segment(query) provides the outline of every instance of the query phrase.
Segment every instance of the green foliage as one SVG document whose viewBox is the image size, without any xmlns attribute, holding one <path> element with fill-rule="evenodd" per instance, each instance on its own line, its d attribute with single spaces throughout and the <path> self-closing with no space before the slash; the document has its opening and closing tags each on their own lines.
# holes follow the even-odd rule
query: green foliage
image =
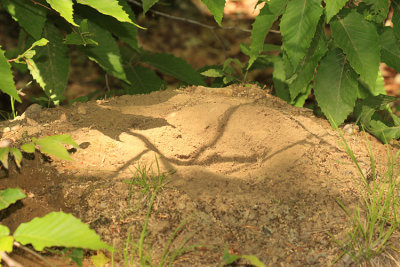
<svg viewBox="0 0 400 267">
<path fill-rule="evenodd" d="M 26 153 L 34 153 L 37 146 L 39 152 L 54 156 L 60 159 L 67 160 L 73 160 L 70 156 L 64 145 L 70 145 L 76 148 L 80 147 L 73 141 L 73 140 L 70 136 L 65 134 L 66 135 L 57 135 L 49 136 L 38 139 L 33 137 L 31 142 L 21 145 L 19 149 L 15 147 L 9 145 L 5 147 L 0 148 L 0 161 L 5 169 L 8 169 L 8 165 L 9 153 L 13 156 L 15 162 L 19 168 L 21 168 L 22 154 L 20 150 Z"/>
<path fill-rule="evenodd" d="M 37 48 L 37 54 L 33 59 L 29 60 L 28 67 L 33 77 L 44 90 L 46 94 L 53 103 L 57 105 L 64 99 L 63 95 L 68 79 L 70 60 L 67 54 L 67 47 L 63 42 L 63 36 L 52 23 L 47 22 L 43 30 L 43 36 L 50 42 L 45 46 Z"/>
<path fill-rule="evenodd" d="M 256 256 L 252 255 L 237 255 L 231 254 L 229 253 L 227 247 L 224 252 L 222 260 L 224 264 L 222 265 L 229 265 L 233 264 L 240 259 L 245 259 L 249 261 L 252 266 L 259 267 L 265 267 L 265 263 L 264 265 Z"/>
<path fill-rule="evenodd" d="M 12 97 L 21 103 L 21 99 L 19 98 L 17 90 L 14 83 L 10 65 L 4 55 L 4 51 L 2 50 L 0 45 L 0 89 L 5 93 Z"/>
<path fill-rule="evenodd" d="M 17 241 L 24 245 L 28 244 L 32 244 L 35 250 L 41 251 L 46 247 L 58 246 L 65 247 L 76 247 L 96 250 L 101 249 L 106 249 L 111 250 L 111 247 L 107 245 L 102 241 L 101 241 L 99 236 L 85 224 L 70 214 L 66 214 L 62 212 L 52 212 L 41 218 L 36 218 L 29 222 L 21 224 L 15 231 L 13 235 L 16 241 Z"/>
<path fill-rule="evenodd" d="M 346 61 L 346 57 L 339 48 L 329 51 L 328 53 L 321 62 L 315 79 L 314 90 L 315 88 L 315 96 L 322 110 L 327 118 L 331 118 L 336 122 L 338 121 L 343 122 L 352 111 L 356 101 L 358 85 L 357 76 L 355 72 Z"/>
<path fill-rule="evenodd" d="M 216 22 L 220 25 L 221 25 L 226 0 L 202 0 L 202 1 L 207 7 L 211 13 L 214 17 Z"/>
<path fill-rule="evenodd" d="M 164 73 L 174 77 L 188 84 L 199 85 L 205 85 L 205 84 L 200 74 L 195 70 L 187 63 L 183 60 L 172 55 L 163 53 L 149 53 L 147 52 L 142 54 L 140 60 L 147 63 L 151 65 L 160 71 Z"/>
<path fill-rule="evenodd" d="M 212 66 L 204 68 L 205 70 L 201 72 L 201 75 L 211 78 L 216 78 L 212 84 L 212 87 L 220 87 L 225 86 L 231 84 L 235 82 L 239 82 L 242 78 L 237 75 L 236 76 L 237 71 L 234 66 L 235 64 L 239 70 L 240 68 L 240 75 L 243 76 L 242 69 L 243 69 L 243 65 L 242 64 L 238 59 L 229 58 L 224 62 L 223 66 Z"/>
<path fill-rule="evenodd" d="M 8 188 L 8 189 L 0 191 L 0 210 L 6 209 L 9 206 L 14 203 L 18 200 L 25 198 L 26 196 L 20 189 L 14 188 Z M 0 236 L 2 235 L 4 234 L 0 234 Z"/>
<path fill-rule="evenodd" d="M 370 0 L 355 4 L 350 1 L 339 0 L 325 1 L 323 6 L 320 0 L 271 0 L 265 1 L 265 5 L 261 10 L 253 25 L 248 66 L 248 71 L 260 58 L 269 60 L 274 66 L 273 78 L 275 91 L 278 96 L 290 103 L 302 107 L 312 88 L 318 104 L 324 114 L 336 125 L 340 125 L 354 112 L 357 98 L 377 97 L 384 92 L 382 77 L 379 72 L 379 63 L 383 62 L 400 72 L 400 0 L 389 1 L 385 0 L 374 1 Z M 397 125 L 398 119 L 394 114 L 388 114 L 388 120 L 381 116 L 376 115 L 364 120 L 357 120 L 370 132 L 387 141 L 391 138 L 399 138 Z M 275 21 L 280 23 L 282 39 L 282 45 L 280 55 L 268 59 L 263 52 L 264 39 Z M 393 9 L 393 28 L 383 26 L 391 5 Z"/>
<path fill-rule="evenodd" d="M 11 236 L 8 226 L 0 225 L 0 251 L 9 253 L 12 252 L 14 240 L 24 245 L 31 244 L 36 250 L 41 251 L 46 247 L 51 247 L 55 246 L 83 248 L 96 250 L 105 249 L 112 251 L 114 248 L 101 241 L 100 237 L 84 223 L 72 215 L 61 212 L 52 212 L 41 218 L 35 218 L 29 222 L 20 224 Z M 10 188 L 5 190 L 0 190 L 0 210 L 7 208 L 10 204 L 14 203 L 18 200 L 25 198 L 27 196 L 19 189 Z M 75 258 L 80 255 L 75 254 Z"/>
<path fill-rule="evenodd" d="M 58 105 L 62 103 L 64 91 L 67 85 L 70 66 L 69 52 L 68 46 L 77 46 L 80 51 L 100 66 L 109 74 L 123 81 L 126 93 L 142 93 L 163 89 L 165 83 L 161 81 L 151 69 L 146 69 L 140 65 L 142 61 L 158 68 L 162 72 L 180 79 L 187 84 L 205 85 L 200 74 L 185 62 L 171 55 L 163 54 L 150 54 L 139 48 L 136 36 L 138 27 L 144 29 L 136 24 L 134 14 L 126 0 L 103 0 L 99 1 L 87 0 L 71 0 L 59 1 L 49 0 L 37 2 L 26 0 L 16 1 L 0 0 L 2 4 L 12 17 L 29 35 L 28 39 L 20 41 L 30 44 L 43 38 L 50 42 L 35 50 L 29 49 L 25 52 L 19 50 L 19 56 L 14 59 L 7 59 L 4 55 L 4 51 L 0 51 L 0 63 L 1 77 L 0 89 L 12 97 L 11 101 L 20 100 L 17 93 L 8 61 L 12 61 L 16 63 L 26 63 L 31 75 L 43 89 L 47 97 L 48 104 Z M 138 60 L 126 62 L 121 55 L 121 40 L 134 50 L 132 53 L 139 53 Z M 145 11 L 158 1 L 144 1 Z M 54 16 L 54 12 L 47 12 L 54 9 L 60 17 Z M 144 78 L 137 80 L 138 75 Z M 27 37 L 23 33 L 22 38 Z"/>
</svg>

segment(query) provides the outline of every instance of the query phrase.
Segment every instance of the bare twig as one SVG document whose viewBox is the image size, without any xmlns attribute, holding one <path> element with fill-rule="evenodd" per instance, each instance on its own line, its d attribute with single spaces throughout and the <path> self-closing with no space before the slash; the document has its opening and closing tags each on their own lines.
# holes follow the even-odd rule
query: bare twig
<svg viewBox="0 0 400 267">
<path fill-rule="evenodd" d="M 213 31 L 213 30 L 217 29 L 230 30 L 235 30 L 244 32 L 251 33 L 251 31 L 252 30 L 235 27 L 227 27 L 221 26 L 221 27 L 204 24 L 198 21 L 186 18 L 175 16 L 162 12 L 150 9 L 149 11 L 153 13 L 154 14 L 165 17 L 171 19 L 188 23 L 200 26 L 208 29 Z M 138 6 L 142 7 L 142 4 L 135 0 L 128 0 L 128 2 L 132 3 Z M 274 30 L 269 30 L 269 32 L 274 33 L 280 34 L 280 31 Z"/>
<path fill-rule="evenodd" d="M 26 247 L 21 245 L 20 243 L 16 242 L 14 242 L 14 246 L 19 248 L 35 256 L 44 262 L 49 266 L 54 267 L 54 265 L 48 261 L 42 256 L 34 251 Z"/>
<path fill-rule="evenodd" d="M 3 251 L 4 252 L 0 252 L 1 259 L 10 267 L 23 267 L 23 265 L 22 265 L 10 257 L 9 258 L 8 254 Z"/>
</svg>

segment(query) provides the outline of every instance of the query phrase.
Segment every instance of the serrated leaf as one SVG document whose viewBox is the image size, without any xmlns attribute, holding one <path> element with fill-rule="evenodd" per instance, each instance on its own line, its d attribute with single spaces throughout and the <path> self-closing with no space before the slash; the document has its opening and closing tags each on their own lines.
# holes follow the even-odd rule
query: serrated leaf
<svg viewBox="0 0 400 267">
<path fill-rule="evenodd" d="M 394 33 L 397 39 L 400 39 L 400 0 L 392 0 L 391 3 L 391 5 L 393 9 L 393 13 L 392 20 Z"/>
<path fill-rule="evenodd" d="M 121 22 L 125 22 L 130 23 L 138 27 L 143 28 L 138 25 L 132 21 L 127 13 L 119 3 L 117 0 L 77 0 L 77 3 L 90 6 L 91 7 L 95 9 L 99 12 L 103 14 L 111 16 L 115 18 Z"/>
<path fill-rule="evenodd" d="M 116 77 L 129 83 L 126 77 L 126 75 L 121 62 L 121 57 L 118 45 L 110 32 L 106 31 L 102 28 L 96 24 L 91 21 L 88 21 L 88 26 L 91 32 L 94 34 L 93 39 L 98 42 L 98 46 L 84 47 L 79 47 L 80 51 L 86 54 L 90 59 L 94 61 L 98 64 L 106 71 L 110 74 Z"/>
<path fill-rule="evenodd" d="M 325 2 L 326 4 L 326 8 L 325 6 L 326 12 L 326 20 L 329 24 L 329 22 L 333 16 L 335 16 L 345 5 L 348 0 L 329 0 Z"/>
<path fill-rule="evenodd" d="M 122 23 L 112 17 L 104 15 L 100 13 L 93 9 L 86 6 L 79 6 L 78 4 L 77 10 L 81 14 L 97 25 L 102 28 L 103 31 L 107 31 L 118 37 L 121 40 L 127 43 L 131 47 L 137 51 L 139 50 L 137 39 L 137 27 L 131 24 L 126 22 Z M 131 9 L 125 0 L 119 0 L 119 2 L 123 8 L 128 14 L 132 21 L 135 21 L 135 16 Z"/>
<path fill-rule="evenodd" d="M 211 13 L 214 17 L 215 21 L 219 24 L 217 25 L 221 25 L 222 20 L 224 12 L 225 4 L 226 0 L 202 0 L 202 1 L 207 7 Z"/>
<path fill-rule="evenodd" d="M 190 65 L 182 59 L 170 54 L 160 53 L 144 53 L 141 58 L 141 61 L 145 62 L 151 65 L 156 68 L 160 71 L 166 74 L 174 77 L 191 85 L 205 85 L 205 84 L 201 76 L 197 71 L 193 69 L 191 65 Z"/>
<path fill-rule="evenodd" d="M 5 169 L 8 169 L 8 162 L 9 148 L 7 147 L 2 147 L 4 148 L 0 148 L 0 161 Z"/>
<path fill-rule="evenodd" d="M 208 77 L 223 77 L 224 75 L 222 70 L 220 69 L 208 69 L 208 70 L 201 72 L 201 75 Z"/>
<path fill-rule="evenodd" d="M 389 66 L 395 69 L 400 73 L 400 44 L 399 40 L 396 39 L 393 28 L 389 27 L 385 27 L 384 31 L 383 32 L 380 36 L 380 43 L 382 48 L 381 51 L 381 58 L 382 62 L 384 62 Z"/>
<path fill-rule="evenodd" d="M 31 221 L 27 223 L 21 223 L 14 233 L 14 239 L 24 245 L 28 244 L 32 244 L 36 251 L 41 251 L 46 247 L 58 246 L 61 247 L 73 247 L 97 250 L 102 249 L 106 249 L 111 250 L 112 248 L 103 242 L 97 234 L 86 225 L 72 215 L 61 212 L 52 212 L 41 218 L 35 218 Z"/>
<path fill-rule="evenodd" d="M 35 145 L 32 143 L 27 143 L 22 145 L 21 144 L 21 148 L 20 146 L 21 150 L 22 150 L 27 153 L 34 153 L 35 151 Z"/>
<path fill-rule="evenodd" d="M 29 60 L 28 68 L 33 77 L 44 90 L 49 99 L 57 106 L 64 97 L 63 94 L 67 84 L 70 64 L 70 59 L 67 54 L 68 50 L 66 46 L 63 42 L 63 36 L 55 26 L 51 23 L 47 23 L 43 31 L 44 37 L 50 42 L 45 46 L 36 48 L 37 54 L 32 60 Z"/>
<path fill-rule="evenodd" d="M 143 6 L 143 12 L 144 14 L 147 13 L 148 10 L 155 4 L 160 0 L 142 0 Z"/>
<path fill-rule="evenodd" d="M 16 188 L 7 188 L 9 189 L 1 190 L 0 193 L 0 210 L 6 209 L 9 206 L 17 201 L 26 197 L 26 196 L 20 189 Z"/>
<path fill-rule="evenodd" d="M 12 252 L 13 248 L 13 246 L 14 238 L 11 236 L 4 236 L 0 237 L 0 252 L 5 252 L 9 253 Z"/>
<path fill-rule="evenodd" d="M 98 251 L 97 255 L 93 256 L 91 256 L 91 260 L 94 266 L 97 267 L 104 267 L 110 260 L 100 251 Z"/>
<path fill-rule="evenodd" d="M 68 135 L 55 135 L 51 136 L 48 136 L 34 141 L 34 143 L 38 145 L 40 149 L 41 152 L 44 153 L 55 156 L 60 159 L 68 160 L 72 160 L 66 149 L 63 145 L 64 144 L 73 145 L 71 146 L 78 147 L 78 146 L 72 139 L 69 135 Z"/>
<path fill-rule="evenodd" d="M 265 39 L 272 25 L 278 18 L 283 12 L 287 4 L 288 0 L 272 0 L 265 3 L 264 7 L 261 9 L 259 14 L 252 25 L 251 40 L 250 50 L 249 55 L 250 57 L 247 69 L 249 70 L 252 65 L 255 61 L 260 53 L 263 51 Z"/>
<path fill-rule="evenodd" d="M 299 94 L 307 91 L 308 86 L 312 80 L 314 76 L 316 67 L 321 59 L 327 52 L 327 44 L 324 33 L 324 26 L 323 19 L 321 19 L 320 24 L 317 29 L 316 33 L 306 55 L 300 63 L 295 74 L 290 80 L 289 88 L 291 100 L 296 99 Z"/>
<path fill-rule="evenodd" d="M 10 14 L 14 20 L 18 22 L 21 27 L 36 40 L 41 37 L 42 31 L 46 21 L 47 11 L 45 7 L 39 5 L 35 5 L 32 1 L 28 0 L 17 0 L 19 1 L 2 0 L 3 5 Z"/>
<path fill-rule="evenodd" d="M 285 11 L 282 16 L 280 26 L 283 40 L 282 45 L 285 50 L 294 69 L 296 69 L 301 60 L 306 54 L 315 33 L 317 25 L 322 14 L 323 10 L 321 5 L 321 1 L 317 0 L 291 0 L 288 4 Z"/>
<path fill-rule="evenodd" d="M 348 64 L 346 60 L 346 55 L 344 55 L 340 49 L 335 49 L 329 51 L 325 58 L 322 59 L 315 78 L 314 93 L 319 106 L 320 106 L 322 111 L 328 119 L 333 121 L 337 126 L 343 123 L 343 122 L 354 109 L 357 93 L 358 86 L 357 75 Z"/>
<path fill-rule="evenodd" d="M 139 65 L 134 66 L 129 66 L 126 70 L 127 77 L 131 84 L 125 87 L 129 94 L 138 94 L 149 93 L 153 91 L 157 91 L 162 89 L 166 86 L 164 81 L 152 70 Z"/>
<path fill-rule="evenodd" d="M 73 10 L 73 1 L 71 0 L 46 0 L 47 3 L 55 10 L 60 13 L 60 15 L 64 18 L 70 23 L 75 26 L 79 26 L 74 22 L 73 15 L 74 11 Z"/>
<path fill-rule="evenodd" d="M 17 90 L 15 86 L 11 69 L 11 65 L 8 62 L 4 54 L 6 52 L 1 49 L 1 45 L 0 48 L 0 90 L 17 100 L 18 102 L 22 102 L 18 94 Z"/>
<path fill-rule="evenodd" d="M 344 52 L 347 56 L 347 59 L 352 67 L 360 76 L 361 80 L 369 86 L 372 93 L 374 92 L 379 66 L 380 56 L 380 49 L 379 38 L 375 26 L 364 19 L 362 15 L 358 14 L 355 10 L 351 12 L 342 12 L 333 19 L 331 21 L 331 28 L 334 41 Z"/>
<path fill-rule="evenodd" d="M 18 168 L 21 168 L 22 154 L 20 150 L 14 147 L 11 147 L 9 150 L 9 152 L 14 158 L 16 165 L 17 163 Z"/>
</svg>

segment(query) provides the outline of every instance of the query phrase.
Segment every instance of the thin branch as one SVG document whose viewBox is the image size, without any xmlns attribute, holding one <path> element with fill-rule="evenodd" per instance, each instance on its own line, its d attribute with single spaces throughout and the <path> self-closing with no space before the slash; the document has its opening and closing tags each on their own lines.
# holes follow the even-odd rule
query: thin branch
<svg viewBox="0 0 400 267">
<path fill-rule="evenodd" d="M 44 262 L 49 266 L 54 267 L 54 265 L 48 261 L 42 256 L 33 250 L 30 249 L 26 247 L 21 245 L 20 243 L 16 242 L 14 242 L 14 246 L 15 246 L 35 256 Z"/>
<path fill-rule="evenodd" d="M 204 24 L 198 21 L 186 18 L 179 17 L 167 14 L 167 13 L 162 12 L 150 9 L 149 11 L 157 15 L 171 19 L 188 23 L 200 26 L 206 28 L 210 30 L 220 29 L 227 30 L 235 30 L 244 32 L 251 33 L 251 30 L 241 28 L 233 27 L 227 27 L 221 26 L 221 27 Z M 128 0 L 128 2 L 132 3 L 138 6 L 142 7 L 142 4 L 135 0 Z M 274 30 L 269 30 L 269 32 L 274 33 L 280 34 L 280 31 Z"/>
<path fill-rule="evenodd" d="M 22 265 L 10 257 L 9 258 L 8 254 L 3 251 L 1 252 L 0 253 L 1 259 L 10 267 L 23 267 L 23 265 Z"/>
</svg>

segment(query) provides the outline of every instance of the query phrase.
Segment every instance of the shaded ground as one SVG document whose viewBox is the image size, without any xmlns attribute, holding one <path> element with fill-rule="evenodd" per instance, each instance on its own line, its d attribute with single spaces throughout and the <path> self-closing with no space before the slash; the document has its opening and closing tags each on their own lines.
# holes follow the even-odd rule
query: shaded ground
<svg viewBox="0 0 400 267">
<path fill-rule="evenodd" d="M 332 234 L 336 239 L 343 240 L 347 230 L 347 218 L 336 202 L 336 198 L 351 207 L 357 204 L 360 185 L 357 172 L 350 159 L 343 151 L 338 134 L 332 130 L 326 121 L 313 116 L 311 111 L 293 107 L 255 87 L 232 86 L 224 89 L 214 89 L 201 87 L 157 92 L 148 95 L 124 96 L 106 100 L 74 104 L 71 108 L 61 107 L 49 110 L 40 110 L 33 106 L 18 120 L 1 123 L 2 130 L 7 127 L 2 137 L 22 140 L 33 137 L 67 133 L 82 147 L 73 154 L 74 162 L 54 160 L 50 163 L 38 155 L 33 159 L 24 159 L 20 172 L 14 168 L 0 180 L 1 189 L 18 186 L 27 193 L 28 198 L 2 215 L 2 223 L 14 229 L 20 223 L 54 210 L 63 210 L 74 214 L 95 229 L 105 241 L 121 249 L 126 240 L 129 229 L 138 237 L 143 225 L 145 210 L 132 211 L 132 203 L 139 202 L 139 189 L 130 192 L 125 180 L 131 178 L 138 164 L 150 166 L 157 157 L 163 172 L 174 172 L 167 177 L 168 184 L 156 199 L 149 225 L 153 256 L 157 259 L 171 234 L 183 220 L 190 218 L 172 246 L 177 245 L 190 236 L 188 244 L 200 244 L 201 248 L 178 259 L 175 266 L 218 266 L 225 246 L 233 253 L 257 255 L 267 266 L 327 266 L 341 253 L 327 233 Z M 368 173 L 369 161 L 364 135 L 358 132 L 346 136 L 364 171 Z M 386 148 L 373 138 L 370 138 L 375 157 L 383 165 L 386 161 Z M 374 261 L 377 265 L 391 266 L 383 255 Z M 349 260 L 339 261 L 338 266 L 347 265 Z M 379 165 L 379 171 L 384 172 L 384 167 Z M 30 266 L 42 266 L 32 262 Z"/>
</svg>

